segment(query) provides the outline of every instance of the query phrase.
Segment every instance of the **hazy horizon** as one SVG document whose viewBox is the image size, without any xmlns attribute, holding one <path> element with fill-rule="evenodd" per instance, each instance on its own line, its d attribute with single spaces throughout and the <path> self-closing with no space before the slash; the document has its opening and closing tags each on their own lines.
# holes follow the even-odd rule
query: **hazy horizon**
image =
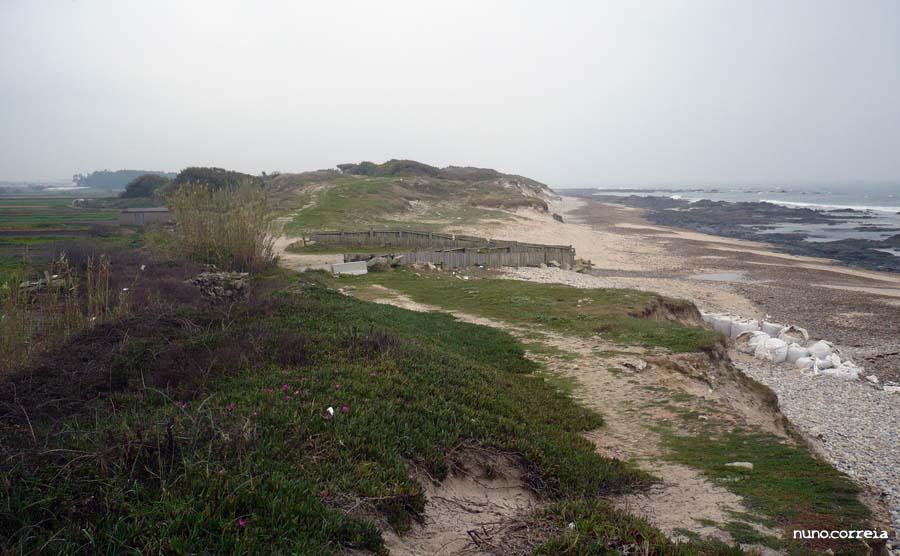
<svg viewBox="0 0 900 556">
<path fill-rule="evenodd" d="M 585 186 L 682 186 L 900 183 L 900 3 L 884 0 L 850 3 L 835 1 L 737 1 L 573 2 L 562 5 L 534 2 L 378 3 L 354 2 L 309 6 L 288 2 L 121 2 L 87 0 L 76 2 L 3 2 L 0 7 L 0 181 L 63 179 L 74 173 L 124 168 L 175 171 L 189 165 L 219 166 L 253 173 L 312 170 L 346 162 L 408 158 L 436 165 L 483 166 L 531 177 L 559 188 Z"/>
</svg>

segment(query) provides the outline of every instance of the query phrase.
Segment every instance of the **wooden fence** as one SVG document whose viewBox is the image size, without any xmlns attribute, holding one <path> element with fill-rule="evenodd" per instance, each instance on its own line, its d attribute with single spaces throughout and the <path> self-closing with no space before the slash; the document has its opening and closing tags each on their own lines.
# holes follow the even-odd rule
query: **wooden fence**
<svg viewBox="0 0 900 556">
<path fill-rule="evenodd" d="M 571 249 L 567 250 L 549 250 L 511 251 L 494 250 L 486 251 L 474 250 L 457 250 L 435 251 L 423 250 L 410 252 L 390 253 L 394 261 L 399 260 L 398 264 L 405 266 L 417 263 L 431 263 L 444 268 L 462 268 L 474 266 L 496 267 L 505 266 L 513 267 L 526 266 L 537 266 L 555 261 L 562 265 L 574 265 L 574 254 Z M 358 258 L 352 255 L 345 255 L 345 261 Z"/>
<path fill-rule="evenodd" d="M 458 268 L 480 265 L 489 267 L 508 266 L 537 266 L 555 261 L 562 265 L 574 265 L 575 251 L 571 246 L 546 245 L 500 240 L 491 240 L 477 237 L 442 233 L 404 230 L 369 230 L 365 231 L 330 231 L 312 232 L 305 235 L 304 240 L 324 244 L 353 246 L 382 247 L 394 258 L 399 258 L 403 265 L 428 262 L 448 268 Z M 416 250 L 390 251 L 390 248 L 411 248 Z M 347 255 L 344 260 L 358 260 L 359 256 Z"/>
</svg>

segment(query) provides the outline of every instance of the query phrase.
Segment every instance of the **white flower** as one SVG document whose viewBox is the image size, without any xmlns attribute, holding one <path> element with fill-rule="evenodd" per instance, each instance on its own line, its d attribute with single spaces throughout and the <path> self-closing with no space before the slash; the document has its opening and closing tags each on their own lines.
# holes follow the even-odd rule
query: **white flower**
<svg viewBox="0 0 900 556">
<path fill-rule="evenodd" d="M 124 292 L 126 292 L 130 289 L 126 287 L 123 287 L 122 290 Z"/>
<path fill-rule="evenodd" d="M 146 266 L 147 265 L 143 264 L 140 266 L 140 270 L 143 271 L 145 270 Z"/>
</svg>

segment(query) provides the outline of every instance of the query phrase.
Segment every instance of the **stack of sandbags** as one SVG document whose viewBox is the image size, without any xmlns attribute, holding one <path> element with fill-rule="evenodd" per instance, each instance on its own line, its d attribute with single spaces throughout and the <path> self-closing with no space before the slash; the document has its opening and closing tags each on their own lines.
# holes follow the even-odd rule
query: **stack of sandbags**
<svg viewBox="0 0 900 556">
<path fill-rule="evenodd" d="M 808 331 L 798 326 L 781 324 L 766 320 L 762 322 L 733 315 L 716 313 L 701 313 L 703 320 L 718 332 L 733 339 L 737 350 L 763 360 L 778 364 L 786 361 L 801 370 L 810 371 L 815 374 L 825 374 L 853 380 L 860 376 L 862 369 L 849 361 L 842 361 L 839 351 L 830 342 L 820 340 L 807 346 L 809 336 Z"/>
<path fill-rule="evenodd" d="M 745 332 L 760 330 L 758 321 L 751 319 L 746 319 L 733 315 L 714 313 L 702 313 L 701 316 L 705 322 L 718 332 L 730 338 L 735 339 Z"/>
<path fill-rule="evenodd" d="M 758 321 L 751 319 L 743 319 L 739 318 L 733 318 L 731 322 L 730 333 L 730 338 L 735 339 L 743 333 L 746 332 L 759 331 L 759 325 Z"/>
</svg>

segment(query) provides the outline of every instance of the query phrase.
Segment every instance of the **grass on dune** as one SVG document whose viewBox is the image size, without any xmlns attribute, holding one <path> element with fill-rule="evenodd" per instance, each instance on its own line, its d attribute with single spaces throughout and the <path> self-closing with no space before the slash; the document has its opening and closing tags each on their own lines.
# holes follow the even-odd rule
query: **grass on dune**
<svg viewBox="0 0 900 556">
<path fill-rule="evenodd" d="M 298 211 L 293 221 L 286 226 L 286 231 L 294 231 L 302 229 L 340 229 L 344 227 L 357 229 L 361 226 L 378 224 L 388 215 L 400 212 L 409 205 L 403 200 L 389 194 L 391 186 L 397 179 L 391 178 L 366 178 L 346 176 L 335 179 L 327 189 L 301 195 L 301 203 L 306 206 Z"/>
<path fill-rule="evenodd" d="M 364 285 L 379 284 L 410 296 L 415 301 L 501 320 L 515 324 L 540 325 L 554 331 L 584 336 L 600 334 L 605 338 L 624 344 L 664 347 L 676 352 L 690 352 L 711 349 L 719 340 L 715 333 L 706 329 L 688 326 L 673 321 L 655 320 L 634 316 L 664 301 L 658 294 L 624 289 L 582 289 L 556 284 L 544 284 L 524 281 L 495 279 L 477 279 L 463 280 L 448 273 L 416 273 L 408 271 L 393 271 L 339 279 L 340 284 Z"/>
<path fill-rule="evenodd" d="M 424 185 L 419 189 L 401 178 L 344 176 L 332 179 L 325 188 L 302 193 L 297 201 L 291 200 L 301 207 L 293 215 L 293 219 L 284 227 L 287 233 L 298 233 L 304 230 L 357 230 L 375 227 L 395 229 L 399 227 L 420 230 L 441 230 L 450 225 L 462 225 L 484 220 L 509 218 L 509 214 L 500 210 L 473 205 L 477 200 L 472 196 L 472 187 L 456 183 L 447 184 L 441 183 Z M 430 203 L 416 214 L 416 222 L 398 222 L 395 217 L 410 210 L 409 198 L 418 200 L 422 198 Z"/>
<path fill-rule="evenodd" d="M 447 454 L 467 441 L 518 453 L 528 462 L 528 482 L 549 498 L 587 497 L 633 488 L 648 477 L 620 462 L 600 457 L 579 432 L 601 426 L 602 419 L 545 383 L 515 340 L 502 331 L 458 322 L 448 315 L 416 313 L 351 299 L 318 285 L 296 285 L 285 291 L 229 308 L 180 303 L 93 328 L 47 356 L 44 363 L 0 386 L 0 544 L 14 552 L 87 552 L 338 553 L 350 547 L 383 550 L 379 521 L 385 519 L 402 529 L 424 509 L 423 488 L 409 476 L 408 465 L 417 465 L 438 479 L 448 472 Z M 335 408 L 334 418 L 325 418 L 328 406 Z"/>
</svg>

